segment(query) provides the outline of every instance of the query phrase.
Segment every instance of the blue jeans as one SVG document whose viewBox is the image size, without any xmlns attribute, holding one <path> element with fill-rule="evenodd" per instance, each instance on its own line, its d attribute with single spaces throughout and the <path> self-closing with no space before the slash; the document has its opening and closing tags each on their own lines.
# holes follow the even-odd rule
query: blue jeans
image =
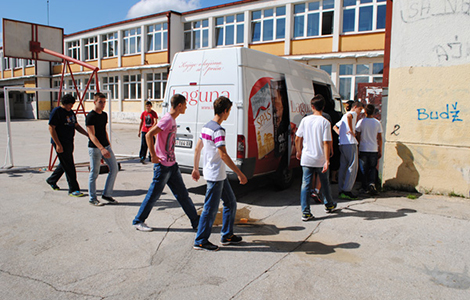
<svg viewBox="0 0 470 300">
<path fill-rule="evenodd" d="M 378 159 L 378 152 L 360 152 L 359 155 L 359 162 L 360 168 L 362 175 L 362 186 L 365 190 L 370 184 L 374 184 L 376 183 L 376 179 L 377 169 L 376 170 Z"/>
<path fill-rule="evenodd" d="M 335 203 L 332 198 L 331 193 L 331 189 L 329 183 L 329 170 L 322 174 L 322 167 L 310 167 L 302 166 L 303 176 L 302 180 L 301 193 L 300 199 L 301 205 L 302 213 L 310 213 L 310 198 L 313 174 L 317 173 L 320 179 L 321 185 L 320 191 L 322 195 L 323 201 L 326 206 L 332 205 Z"/>
<path fill-rule="evenodd" d="M 146 196 L 140 207 L 140 208 L 133 222 L 134 225 L 145 222 L 157 200 L 159 199 L 166 184 L 167 184 L 178 202 L 191 221 L 193 228 L 197 227 L 198 218 L 196 210 L 187 190 L 185 186 L 177 162 L 172 166 L 168 167 L 159 163 L 154 165 L 154 177 Z"/>
<path fill-rule="evenodd" d="M 233 234 L 233 229 L 237 206 L 236 198 L 230 185 L 228 179 L 221 181 L 207 181 L 207 189 L 205 197 L 205 201 L 198 228 L 197 234 L 195 240 L 195 244 L 203 244 L 207 242 L 210 236 L 213 224 L 217 215 L 220 199 L 223 201 L 223 220 L 221 232 L 221 238 L 230 238 Z"/>
<path fill-rule="evenodd" d="M 97 200 L 96 189 L 96 180 L 99 176 L 100 166 L 101 159 L 103 158 L 109 168 L 109 172 L 106 181 L 104 189 L 102 193 L 103 196 L 112 197 L 114 186 L 115 181 L 117 176 L 118 169 L 118 165 L 114 154 L 112 150 L 110 145 L 105 147 L 106 151 L 107 149 L 111 155 L 110 159 L 102 156 L 101 151 L 97 148 L 88 148 L 89 152 L 90 160 L 90 171 L 88 187 L 90 201 Z"/>
</svg>

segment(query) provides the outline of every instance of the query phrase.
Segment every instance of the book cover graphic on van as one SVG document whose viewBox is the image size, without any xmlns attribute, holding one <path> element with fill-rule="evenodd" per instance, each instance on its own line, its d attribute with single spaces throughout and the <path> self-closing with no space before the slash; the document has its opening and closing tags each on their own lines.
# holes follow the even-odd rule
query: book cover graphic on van
<svg viewBox="0 0 470 300">
<path fill-rule="evenodd" d="M 258 159 L 262 159 L 274 151 L 276 158 L 280 156 L 286 151 L 288 138 L 289 119 L 288 110 L 284 110 L 284 107 L 287 107 L 287 96 L 285 92 L 285 79 L 274 80 L 272 77 L 262 77 L 253 86 L 250 95 L 250 101 L 255 128 L 258 151 Z"/>
</svg>

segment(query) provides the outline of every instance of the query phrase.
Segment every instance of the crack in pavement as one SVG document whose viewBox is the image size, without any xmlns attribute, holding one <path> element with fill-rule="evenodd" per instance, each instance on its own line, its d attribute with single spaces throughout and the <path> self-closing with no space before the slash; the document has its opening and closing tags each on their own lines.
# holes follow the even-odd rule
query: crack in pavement
<svg viewBox="0 0 470 300">
<path fill-rule="evenodd" d="M 156 249 L 150 258 L 150 263 L 149 267 L 153 265 L 154 263 L 155 256 L 156 256 L 163 242 L 166 238 L 169 232 L 171 227 L 175 224 L 177 220 L 178 220 L 183 217 L 181 216 L 177 218 L 166 228 L 166 231 L 162 239 L 158 245 Z"/>
<path fill-rule="evenodd" d="M 74 294 L 80 296 L 94 297 L 96 298 L 103 299 L 106 297 L 96 295 L 81 293 L 73 291 L 66 290 L 62 290 L 57 288 L 51 284 L 45 281 L 34 278 L 27 276 L 12 273 L 8 271 L 2 270 L 0 268 L 0 272 L 11 276 L 29 280 L 44 284 L 48 286 L 57 292 L 64 293 L 69 293 Z"/>
</svg>

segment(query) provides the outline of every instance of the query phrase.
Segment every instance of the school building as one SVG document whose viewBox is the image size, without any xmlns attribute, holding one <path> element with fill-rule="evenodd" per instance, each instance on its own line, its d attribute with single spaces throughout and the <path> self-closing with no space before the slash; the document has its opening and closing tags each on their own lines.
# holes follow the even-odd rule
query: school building
<svg viewBox="0 0 470 300">
<path fill-rule="evenodd" d="M 165 91 L 167 76 L 175 52 L 224 47 L 245 47 L 280 56 L 317 67 L 328 72 L 339 90 L 343 100 L 357 99 L 358 83 L 381 83 L 384 64 L 384 55 L 386 0 L 322 0 L 310 1 L 288 0 L 244 0 L 226 4 L 185 12 L 168 11 L 110 24 L 65 35 L 64 40 L 64 54 L 99 68 L 100 90 L 111 90 L 111 101 L 114 121 L 127 122 L 137 122 L 146 100 L 154 101 L 154 108 L 159 112 Z M 44 87 L 59 87 L 64 66 L 60 63 L 54 63 L 3 57 L 3 52 L 0 48 L 0 96 L 3 102 L 3 86 Z M 57 105 L 57 93 L 33 92 L 11 92 L 10 97 L 12 118 L 28 118 L 47 119 L 52 108 Z M 76 64 L 71 64 L 74 79 L 82 89 L 87 85 L 91 72 Z M 72 76 L 66 68 L 64 84 L 65 88 L 73 88 Z M 85 101 L 85 110 L 91 110 L 92 101 Z M 93 78 L 88 86 L 93 90 L 96 85 Z M 5 112 L 0 110 L 0 117 L 4 117 Z M 93 99 L 89 93 L 85 99 Z"/>
</svg>

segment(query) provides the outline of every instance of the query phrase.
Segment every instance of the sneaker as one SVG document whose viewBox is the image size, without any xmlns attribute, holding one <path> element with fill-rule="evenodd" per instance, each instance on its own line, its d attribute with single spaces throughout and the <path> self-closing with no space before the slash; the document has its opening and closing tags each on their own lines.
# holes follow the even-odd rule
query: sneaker
<svg viewBox="0 0 470 300">
<path fill-rule="evenodd" d="M 146 159 L 142 158 L 140 159 L 140 163 L 145 164 L 145 160 Z"/>
<path fill-rule="evenodd" d="M 355 195 L 351 192 L 347 192 L 343 191 L 339 196 L 339 198 L 344 199 L 350 200 L 354 200 L 358 199 L 356 195 Z"/>
<path fill-rule="evenodd" d="M 235 235 L 233 235 L 229 238 L 222 238 L 221 240 L 221 244 L 224 245 L 236 244 L 241 242 L 242 241 L 242 237 Z"/>
<path fill-rule="evenodd" d="M 148 226 L 143 222 L 140 223 L 132 225 L 136 228 L 136 230 L 147 232 L 151 232 L 154 229 Z"/>
<path fill-rule="evenodd" d="M 308 221 L 314 219 L 314 216 L 310 213 L 303 213 L 302 216 L 302 221 Z"/>
<path fill-rule="evenodd" d="M 320 198 L 318 194 L 314 192 L 311 193 L 311 198 L 316 202 L 322 204 L 323 202 Z"/>
<path fill-rule="evenodd" d="M 102 195 L 102 199 L 108 201 L 109 204 L 116 204 L 119 202 L 114 199 L 114 198 Z"/>
<path fill-rule="evenodd" d="M 60 189 L 58 185 L 54 183 L 50 183 L 46 181 L 47 185 L 48 183 L 52 189 L 53 190 L 58 191 L 56 190 L 60 190 Z"/>
<path fill-rule="evenodd" d="M 377 195 L 378 193 L 374 184 L 370 184 L 368 190 L 369 194 L 372 195 Z"/>
<path fill-rule="evenodd" d="M 69 196 L 76 197 L 82 197 L 85 195 L 79 191 L 75 191 L 71 193 L 69 193 Z"/>
<path fill-rule="evenodd" d="M 89 204 L 95 206 L 104 206 L 104 203 L 102 203 L 95 199 L 96 200 L 93 200 L 89 201 Z"/>
<path fill-rule="evenodd" d="M 218 246 L 213 244 L 208 241 L 206 243 L 202 244 L 195 244 L 193 245 L 193 249 L 197 250 L 214 251 L 218 251 L 219 249 L 219 247 Z"/>
<path fill-rule="evenodd" d="M 325 211 L 328 213 L 334 212 L 332 211 L 337 207 L 337 203 L 336 203 L 329 205 L 325 205 Z"/>
</svg>

